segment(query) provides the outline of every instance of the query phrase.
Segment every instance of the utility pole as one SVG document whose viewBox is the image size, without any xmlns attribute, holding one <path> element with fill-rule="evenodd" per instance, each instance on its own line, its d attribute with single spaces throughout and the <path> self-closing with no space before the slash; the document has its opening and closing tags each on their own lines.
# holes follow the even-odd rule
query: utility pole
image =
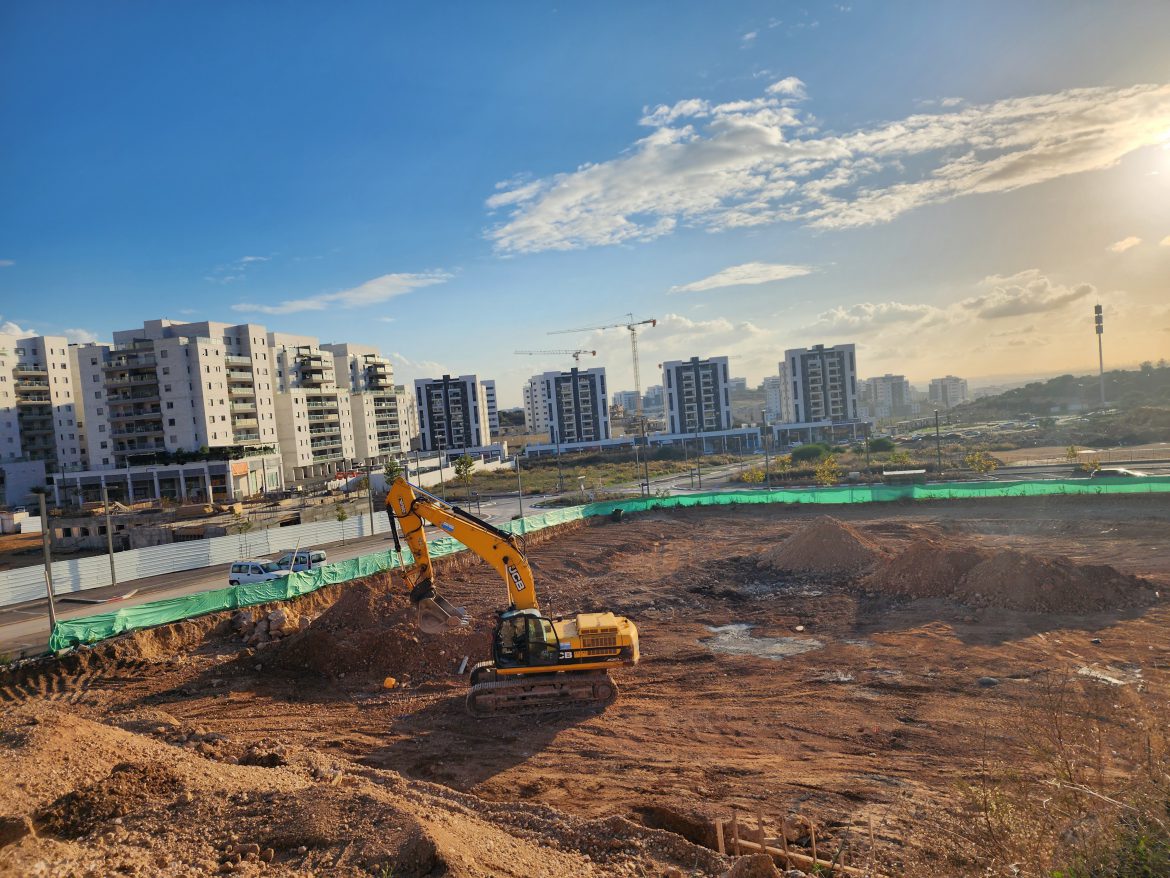
<svg viewBox="0 0 1170 878">
<path fill-rule="evenodd" d="M 646 485 L 645 492 L 648 498 L 650 495 L 650 480 L 648 466 L 649 449 L 646 428 L 646 418 L 640 416 L 641 436 L 644 447 L 643 452 L 643 465 L 645 484 Z"/>
<path fill-rule="evenodd" d="M 763 442 L 765 457 L 765 473 L 766 485 L 770 490 L 770 467 L 768 437 L 767 410 L 762 409 Z"/>
<path fill-rule="evenodd" d="M 367 489 L 369 501 L 370 521 L 370 534 L 373 535 L 375 528 L 375 523 L 374 519 L 375 513 L 374 508 L 372 482 L 372 476 L 374 469 L 374 464 L 368 464 L 366 468 L 367 478 Z"/>
<path fill-rule="evenodd" d="M 696 469 L 698 484 L 698 489 L 702 490 L 701 471 L 701 458 L 703 451 L 702 443 L 699 434 L 698 426 L 696 423 L 695 432 L 695 436 L 697 445 L 696 456 Z"/>
<path fill-rule="evenodd" d="M 1101 304 L 1095 304 L 1094 310 L 1095 331 L 1098 339 L 1099 357 L 1100 395 L 1102 408 L 1106 407 L 1105 385 L 1103 367 L 1103 313 Z"/>
<path fill-rule="evenodd" d="M 522 520 L 523 518 L 523 500 L 521 474 L 521 462 L 520 455 L 516 454 L 515 458 L 516 462 L 516 469 L 518 489 L 519 509 L 519 515 Z"/>
<path fill-rule="evenodd" d="M 113 531 L 108 496 L 107 486 L 103 483 L 101 486 L 101 495 L 106 526 L 107 544 L 109 559 L 111 581 L 111 585 L 116 586 L 118 584 L 115 567 L 115 562 L 113 540 Z"/>
<path fill-rule="evenodd" d="M 936 448 L 937 468 L 940 480 L 941 478 L 942 469 L 941 450 L 941 442 L 939 424 L 939 413 L 936 408 L 934 412 L 936 439 Z"/>
<path fill-rule="evenodd" d="M 41 523 L 46 585 L 47 589 L 49 624 L 51 630 L 55 628 L 56 618 L 51 563 L 51 535 L 45 497 L 44 493 L 38 494 Z"/>
</svg>

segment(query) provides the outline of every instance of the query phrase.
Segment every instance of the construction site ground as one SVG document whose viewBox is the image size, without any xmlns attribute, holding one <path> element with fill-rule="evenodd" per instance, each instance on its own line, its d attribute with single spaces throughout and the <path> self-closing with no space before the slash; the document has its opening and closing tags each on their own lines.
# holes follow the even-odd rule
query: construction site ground
<svg viewBox="0 0 1170 878">
<path fill-rule="evenodd" d="M 748 506 L 653 512 L 570 527 L 528 547 L 543 607 L 548 615 L 606 609 L 632 617 L 641 632 L 642 662 L 616 674 L 622 697 L 603 713 L 473 720 L 463 710 L 467 680 L 456 669 L 488 657 L 489 632 L 504 590 L 493 570 L 467 557 L 440 566 L 442 594 L 470 611 L 474 625 L 437 638 L 414 632 L 398 576 L 331 588 L 289 604 L 289 636 L 248 647 L 226 614 L 136 634 L 0 676 L 0 875 L 199 875 L 203 874 L 478 875 L 722 875 L 733 861 L 715 853 L 714 817 L 778 822 L 796 812 L 818 829 L 822 855 L 844 849 L 851 863 L 890 875 L 984 875 L 984 865 L 962 839 L 963 786 L 990 759 L 1030 771 L 1046 693 L 1059 678 L 1101 686 L 1117 704 L 1102 723 L 1130 724 L 1146 705 L 1170 699 L 1169 500 L 1162 494 L 889 504 L 831 508 L 851 546 L 819 545 L 824 508 Z M 915 546 L 932 560 L 954 549 L 988 559 L 1042 556 L 1045 571 L 1088 571 L 1076 594 L 1017 596 L 1010 575 L 959 597 L 945 584 L 873 572 Z M 825 557 L 820 572 L 779 567 L 794 533 Z"/>
</svg>

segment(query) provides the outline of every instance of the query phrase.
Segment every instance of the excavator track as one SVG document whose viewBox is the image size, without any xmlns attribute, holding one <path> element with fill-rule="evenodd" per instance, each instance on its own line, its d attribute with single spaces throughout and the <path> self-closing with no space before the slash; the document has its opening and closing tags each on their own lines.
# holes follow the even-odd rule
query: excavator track
<svg viewBox="0 0 1170 878">
<path fill-rule="evenodd" d="M 470 689 L 466 698 L 466 706 L 470 715 L 477 717 L 508 716 L 603 708 L 616 701 L 619 689 L 608 673 L 587 673 L 566 673 L 516 677 L 477 684 Z"/>
</svg>

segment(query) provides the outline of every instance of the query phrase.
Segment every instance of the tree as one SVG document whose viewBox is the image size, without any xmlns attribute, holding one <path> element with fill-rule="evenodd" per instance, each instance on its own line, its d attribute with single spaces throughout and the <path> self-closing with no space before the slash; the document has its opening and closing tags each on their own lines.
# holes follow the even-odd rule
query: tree
<svg viewBox="0 0 1170 878">
<path fill-rule="evenodd" d="M 912 464 L 912 460 L 909 453 L 905 451 L 896 451 L 891 454 L 887 460 L 887 464 L 894 467 L 903 466 L 908 466 Z"/>
<path fill-rule="evenodd" d="M 892 439 L 885 437 L 872 438 L 868 442 L 870 452 L 886 453 L 895 451 L 895 444 Z"/>
<path fill-rule="evenodd" d="M 975 451 L 966 455 L 964 459 L 966 466 L 976 473 L 981 475 L 990 473 L 999 467 L 999 461 L 990 455 L 983 451 Z"/>
<path fill-rule="evenodd" d="M 791 455 L 780 455 L 772 460 L 772 466 L 781 478 L 785 477 L 791 470 L 793 466 L 793 460 Z"/>
<path fill-rule="evenodd" d="M 837 484 L 841 479 L 844 474 L 844 471 L 837 461 L 834 455 L 829 455 L 819 462 L 816 467 L 814 473 L 814 479 L 816 483 L 821 486 L 829 486 Z"/>
<path fill-rule="evenodd" d="M 1071 444 L 1066 451 L 1065 457 L 1066 461 L 1072 462 L 1074 463 L 1078 461 L 1079 457 L 1076 446 Z"/>
<path fill-rule="evenodd" d="M 468 495 L 470 498 L 470 487 L 474 470 L 475 461 L 470 455 L 464 454 L 455 460 L 454 467 L 456 481 L 468 487 Z"/>
<path fill-rule="evenodd" d="M 349 517 L 348 513 L 341 501 L 336 504 L 336 519 L 342 526 L 341 541 L 344 546 L 345 538 L 345 528 L 344 523 Z"/>
<path fill-rule="evenodd" d="M 799 446 L 791 452 L 791 458 L 793 462 L 809 462 L 816 461 L 828 454 L 829 450 L 825 445 L 817 443 L 812 443 Z"/>
<path fill-rule="evenodd" d="M 388 485 L 404 473 L 403 467 L 397 459 L 392 458 L 386 462 L 384 469 L 384 475 Z"/>
</svg>

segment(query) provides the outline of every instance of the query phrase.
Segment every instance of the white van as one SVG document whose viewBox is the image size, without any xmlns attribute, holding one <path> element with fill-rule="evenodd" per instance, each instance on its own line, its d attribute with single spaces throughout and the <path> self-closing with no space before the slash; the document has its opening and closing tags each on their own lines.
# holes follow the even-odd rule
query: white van
<svg viewBox="0 0 1170 878">
<path fill-rule="evenodd" d="M 275 561 L 276 565 L 287 571 L 300 572 L 322 566 L 326 563 L 326 552 L 322 550 L 313 550 L 303 549 L 297 551 L 295 560 L 292 552 L 287 552 Z"/>
<path fill-rule="evenodd" d="M 229 569 L 228 581 L 230 586 L 271 581 L 288 575 L 289 571 L 282 568 L 275 562 L 264 560 L 247 559 L 234 562 Z"/>
</svg>

